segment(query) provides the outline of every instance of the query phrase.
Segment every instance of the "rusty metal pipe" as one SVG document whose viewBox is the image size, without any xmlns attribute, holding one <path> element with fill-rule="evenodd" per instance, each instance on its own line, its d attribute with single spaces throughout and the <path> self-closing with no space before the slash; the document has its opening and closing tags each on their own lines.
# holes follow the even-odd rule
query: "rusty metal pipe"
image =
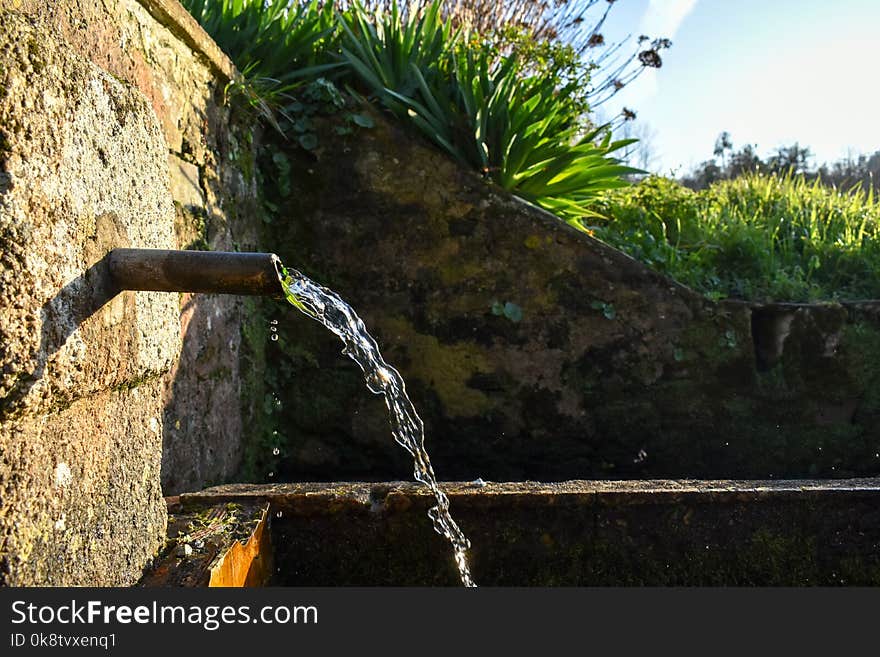
<svg viewBox="0 0 880 657">
<path fill-rule="evenodd" d="M 280 259 L 273 253 L 248 253 L 120 248 L 112 250 L 107 256 L 110 273 L 117 288 L 123 290 L 216 293 L 225 294 L 283 296 L 278 274 Z"/>
</svg>

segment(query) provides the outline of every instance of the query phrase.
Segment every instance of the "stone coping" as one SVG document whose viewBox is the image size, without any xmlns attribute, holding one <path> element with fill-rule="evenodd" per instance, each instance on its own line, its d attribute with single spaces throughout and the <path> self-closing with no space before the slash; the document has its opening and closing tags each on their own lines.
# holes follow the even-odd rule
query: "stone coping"
<svg viewBox="0 0 880 657">
<path fill-rule="evenodd" d="M 722 503 L 790 499 L 805 499 L 831 495 L 880 496 L 880 477 L 832 480 L 629 480 L 621 481 L 575 480 L 551 483 L 539 482 L 446 482 L 441 485 L 453 504 L 500 506 L 507 504 L 534 506 L 568 504 L 667 504 L 687 500 L 691 502 Z M 279 484 L 235 484 L 219 486 L 181 495 L 180 500 L 184 506 L 237 501 L 267 501 L 275 507 L 292 509 L 311 514 L 334 513 L 340 510 L 404 510 L 414 503 L 430 504 L 430 494 L 424 486 L 408 482 L 304 482 Z"/>
<path fill-rule="evenodd" d="M 137 0 L 156 20 L 169 29 L 195 51 L 203 55 L 218 72 L 228 80 L 233 80 L 238 76 L 238 72 L 230 59 L 199 24 L 177 0 Z"/>
</svg>

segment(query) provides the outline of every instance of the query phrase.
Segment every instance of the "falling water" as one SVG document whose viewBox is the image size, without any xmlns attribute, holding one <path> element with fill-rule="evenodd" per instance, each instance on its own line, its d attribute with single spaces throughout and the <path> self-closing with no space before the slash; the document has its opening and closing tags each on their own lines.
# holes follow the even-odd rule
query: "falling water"
<svg viewBox="0 0 880 657">
<path fill-rule="evenodd" d="M 449 513 L 449 500 L 438 484 L 428 455 L 424 447 L 424 430 L 423 423 L 406 393 L 404 381 L 399 373 L 383 359 L 376 342 L 367 331 L 363 322 L 350 306 L 332 291 L 315 283 L 297 271 L 284 267 L 278 262 L 279 276 L 287 300 L 305 314 L 323 325 L 339 337 L 344 345 L 343 352 L 356 362 L 364 373 L 367 386 L 371 392 L 383 395 L 389 412 L 393 438 L 414 458 L 414 479 L 430 488 L 437 504 L 428 511 L 435 530 L 448 539 L 452 545 L 462 583 L 469 587 L 476 586 L 470 574 L 467 558 L 470 543 Z"/>
</svg>

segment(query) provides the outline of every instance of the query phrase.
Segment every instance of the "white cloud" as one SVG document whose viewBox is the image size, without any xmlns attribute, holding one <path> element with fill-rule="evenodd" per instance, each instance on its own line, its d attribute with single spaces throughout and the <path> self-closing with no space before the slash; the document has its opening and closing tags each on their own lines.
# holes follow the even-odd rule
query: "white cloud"
<svg viewBox="0 0 880 657">
<path fill-rule="evenodd" d="M 640 22 L 640 31 L 653 37 L 662 37 L 673 38 L 684 20 L 696 5 L 697 0 L 650 0 L 649 5 Z"/>
<path fill-rule="evenodd" d="M 649 0 L 648 6 L 641 18 L 639 26 L 639 34 L 645 34 L 653 38 L 660 37 L 673 38 L 684 20 L 695 7 L 697 0 Z M 657 95 L 659 88 L 659 78 L 657 69 L 649 68 L 644 70 L 639 79 L 620 93 L 616 100 L 618 104 L 638 109 L 649 100 Z"/>
</svg>

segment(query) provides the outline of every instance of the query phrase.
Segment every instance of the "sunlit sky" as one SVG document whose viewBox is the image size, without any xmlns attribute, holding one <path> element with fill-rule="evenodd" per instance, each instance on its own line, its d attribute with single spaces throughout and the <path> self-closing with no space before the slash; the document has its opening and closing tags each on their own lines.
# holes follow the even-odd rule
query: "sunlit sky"
<svg viewBox="0 0 880 657">
<path fill-rule="evenodd" d="M 811 149 L 816 164 L 853 154 L 870 153 L 880 148 L 880 0 L 617 0 L 603 32 L 607 40 L 619 40 L 627 35 L 669 36 L 674 46 L 663 54 L 664 66 L 657 71 L 649 70 L 598 110 L 608 118 L 624 106 L 634 109 L 656 159 L 652 169 L 660 173 L 683 173 L 711 156 L 716 137 L 727 129 L 736 148 L 753 143 L 763 156 L 777 147 L 797 142 Z"/>
</svg>

